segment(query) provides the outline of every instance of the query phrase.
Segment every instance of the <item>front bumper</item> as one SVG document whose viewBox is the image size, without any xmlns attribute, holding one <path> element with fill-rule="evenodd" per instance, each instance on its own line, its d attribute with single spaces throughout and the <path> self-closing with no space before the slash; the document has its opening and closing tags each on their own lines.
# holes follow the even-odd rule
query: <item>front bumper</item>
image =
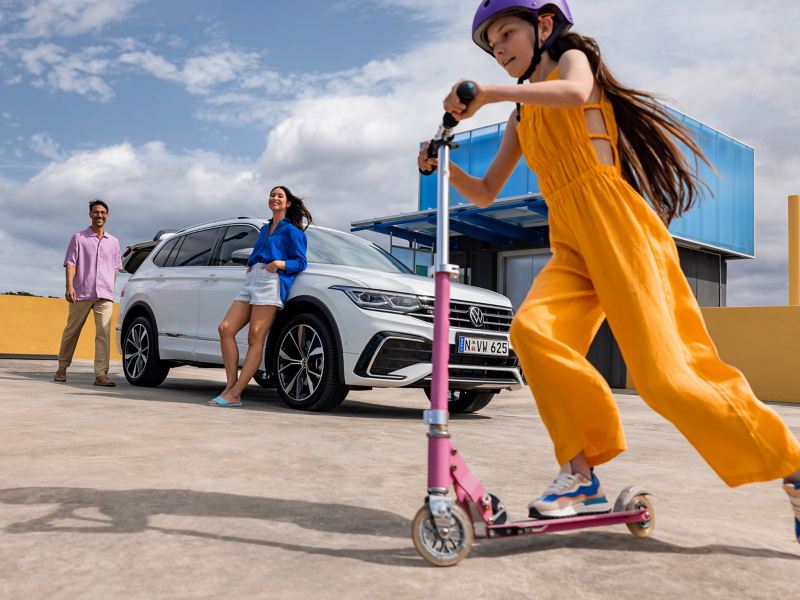
<svg viewBox="0 0 800 600">
<path fill-rule="evenodd" d="M 362 352 L 354 368 L 354 374 L 360 378 L 372 380 L 375 387 L 380 382 L 399 387 L 427 387 L 431 386 L 432 364 L 432 339 L 399 332 L 380 332 L 371 339 Z M 459 354 L 454 344 L 450 344 L 449 387 L 453 389 L 518 389 L 523 383 L 518 361 L 512 349 L 509 356 L 492 356 Z M 507 334 L 495 332 L 485 337 L 498 340 L 508 340 Z M 474 336 L 476 331 L 464 332 Z"/>
</svg>

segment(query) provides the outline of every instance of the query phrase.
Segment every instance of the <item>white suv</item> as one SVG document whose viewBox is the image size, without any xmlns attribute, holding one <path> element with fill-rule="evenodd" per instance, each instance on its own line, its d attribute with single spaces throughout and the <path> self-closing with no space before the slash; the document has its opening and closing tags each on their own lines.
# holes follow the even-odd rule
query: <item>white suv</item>
<svg viewBox="0 0 800 600">
<path fill-rule="evenodd" d="M 263 387 L 275 387 L 284 404 L 302 410 L 330 410 L 341 404 L 350 389 L 381 387 L 418 387 L 430 392 L 434 281 L 411 273 L 402 263 L 376 245 L 353 235 L 312 225 L 308 230 L 308 268 L 295 279 L 284 309 L 280 311 L 267 340 L 263 368 L 255 379 Z M 164 381 L 170 368 L 177 365 L 222 366 L 217 327 L 245 278 L 245 262 L 265 221 L 250 217 L 223 220 L 187 228 L 155 244 L 140 244 L 128 249 L 137 267 L 122 291 L 117 332 L 125 376 L 132 385 L 155 386 Z M 450 412 L 474 412 L 486 406 L 500 389 L 516 389 L 523 383 L 517 360 L 509 345 L 508 332 L 513 312 L 507 297 L 481 288 L 453 284 L 451 306 Z M 242 360 L 246 351 L 247 329 L 238 336 Z"/>
</svg>

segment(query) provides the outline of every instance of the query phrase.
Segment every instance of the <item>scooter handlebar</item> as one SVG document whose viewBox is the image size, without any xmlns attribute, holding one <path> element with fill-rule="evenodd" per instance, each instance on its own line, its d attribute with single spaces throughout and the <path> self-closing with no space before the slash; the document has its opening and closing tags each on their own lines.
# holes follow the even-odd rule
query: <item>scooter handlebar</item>
<svg viewBox="0 0 800 600">
<path fill-rule="evenodd" d="M 477 88 L 474 82 L 470 81 L 462 81 L 459 85 L 456 91 L 458 97 L 464 104 L 468 106 L 476 96 L 477 92 Z M 458 125 L 459 121 L 449 113 L 445 113 L 443 117 L 442 124 L 445 129 L 452 129 Z"/>
<path fill-rule="evenodd" d="M 475 97 L 477 93 L 477 88 L 474 82 L 470 81 L 462 81 L 459 85 L 456 91 L 458 97 L 467 107 Z M 445 133 L 457 126 L 459 122 L 451 113 L 447 112 L 443 115 L 441 130 L 437 136 L 445 137 Z M 429 143 L 427 153 L 429 158 L 435 158 L 438 154 L 438 149 L 440 144 L 436 143 L 436 139 L 432 139 Z M 434 173 L 435 169 L 428 171 L 419 170 L 421 174 L 427 176 Z"/>
</svg>

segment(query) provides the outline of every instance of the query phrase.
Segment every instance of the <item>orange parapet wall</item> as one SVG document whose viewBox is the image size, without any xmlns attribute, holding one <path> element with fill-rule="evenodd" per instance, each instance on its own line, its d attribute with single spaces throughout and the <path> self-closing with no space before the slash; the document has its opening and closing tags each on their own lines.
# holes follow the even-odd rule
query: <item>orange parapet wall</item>
<svg viewBox="0 0 800 600">
<path fill-rule="evenodd" d="M 800 403 L 800 319 L 800 306 L 775 306 L 771 307 L 745 307 L 703 308 L 702 312 L 710 334 L 723 360 L 741 370 L 747 378 L 757 397 L 764 401 Z"/>
<path fill-rule="evenodd" d="M 58 355 L 62 332 L 66 324 L 68 303 L 63 299 L 0 295 L 0 355 Z M 93 359 L 95 330 L 93 316 L 91 312 L 79 339 L 74 358 L 79 359 Z M 118 307 L 115 303 L 112 319 L 111 332 L 111 360 L 121 360 L 116 348 L 115 331 L 118 311 Z"/>
<path fill-rule="evenodd" d="M 722 360 L 742 371 L 759 399 L 763 401 L 800 404 L 800 314 L 800 306 L 772 306 L 768 307 L 741 307 L 701 308 L 709 332 Z M 627 385 L 631 389 L 635 388 L 629 374 Z"/>
</svg>

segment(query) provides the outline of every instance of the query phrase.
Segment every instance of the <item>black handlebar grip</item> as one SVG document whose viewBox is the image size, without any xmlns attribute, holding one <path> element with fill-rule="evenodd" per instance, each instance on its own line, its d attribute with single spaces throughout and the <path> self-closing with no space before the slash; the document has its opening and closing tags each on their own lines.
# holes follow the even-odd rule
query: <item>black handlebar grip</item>
<svg viewBox="0 0 800 600">
<path fill-rule="evenodd" d="M 477 88 L 474 82 L 470 81 L 463 81 L 458 87 L 456 91 L 457 95 L 462 102 L 468 106 L 477 94 Z M 442 125 L 447 129 L 453 129 L 460 123 L 449 113 L 445 113 L 443 118 Z M 427 154 L 429 158 L 435 158 L 438 154 L 438 146 L 432 139 L 427 150 Z M 429 176 L 435 172 L 435 169 L 428 171 L 418 170 L 423 176 Z"/>
<path fill-rule="evenodd" d="M 467 107 L 475 97 L 477 93 L 477 88 L 474 82 L 470 81 L 464 81 L 458 85 L 456 92 L 458 97 Z M 448 129 L 451 129 L 457 126 L 458 122 L 450 113 L 445 113 L 443 120 L 443 126 Z"/>
<path fill-rule="evenodd" d="M 436 158 L 438 155 L 438 145 L 433 141 L 435 140 L 431 140 L 429 143 L 427 150 L 427 154 L 428 158 Z"/>
<path fill-rule="evenodd" d="M 438 154 L 438 147 L 435 140 L 431 139 L 428 145 L 426 155 L 427 153 L 428 158 L 436 158 Z M 434 173 L 436 169 L 434 167 L 431 171 L 427 171 L 419 169 L 420 174 L 424 176 L 428 176 Z"/>
</svg>

